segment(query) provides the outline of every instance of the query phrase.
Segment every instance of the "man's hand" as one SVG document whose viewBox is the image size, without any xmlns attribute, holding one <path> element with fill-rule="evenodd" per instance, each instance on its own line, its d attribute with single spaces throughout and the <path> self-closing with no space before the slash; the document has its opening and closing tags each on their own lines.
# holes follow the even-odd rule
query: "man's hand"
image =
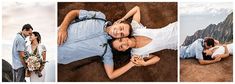
<svg viewBox="0 0 235 84">
<path fill-rule="evenodd" d="M 57 41 L 58 45 L 61 45 L 66 41 L 67 37 L 67 32 L 66 28 L 63 28 L 66 26 L 60 26 L 58 33 L 58 36 Z"/>
</svg>

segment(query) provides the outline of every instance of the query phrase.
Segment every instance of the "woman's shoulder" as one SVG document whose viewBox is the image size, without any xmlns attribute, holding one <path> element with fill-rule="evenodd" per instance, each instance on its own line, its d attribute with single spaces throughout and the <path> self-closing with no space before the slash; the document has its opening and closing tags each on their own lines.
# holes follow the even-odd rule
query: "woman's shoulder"
<svg viewBox="0 0 235 84">
<path fill-rule="evenodd" d="M 141 29 L 145 28 L 142 24 L 137 22 L 138 21 L 132 20 L 131 25 L 134 31 L 136 29 Z"/>
<path fill-rule="evenodd" d="M 41 44 L 40 44 L 37 46 L 43 49 L 46 49 L 45 45 Z"/>
</svg>

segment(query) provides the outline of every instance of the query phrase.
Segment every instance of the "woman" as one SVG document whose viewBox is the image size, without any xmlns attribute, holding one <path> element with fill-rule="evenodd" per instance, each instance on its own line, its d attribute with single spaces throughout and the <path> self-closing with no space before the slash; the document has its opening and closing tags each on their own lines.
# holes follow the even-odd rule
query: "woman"
<svg viewBox="0 0 235 84">
<path fill-rule="evenodd" d="M 118 50 L 119 51 L 125 51 L 130 48 L 132 48 L 131 53 L 133 57 L 131 60 L 137 64 L 138 64 L 141 66 L 145 66 L 156 63 L 157 62 L 161 59 L 157 56 L 150 54 L 164 49 L 172 49 L 176 50 L 177 49 L 178 35 L 177 22 L 172 23 L 166 26 L 166 27 L 154 29 L 148 29 L 140 23 L 140 8 L 137 6 L 136 6 L 128 12 L 124 17 L 114 23 L 120 23 L 118 22 L 124 21 L 128 18 L 132 16 L 133 16 L 133 21 L 132 19 L 131 25 L 133 29 L 132 36 L 134 36 L 130 38 L 126 38 L 116 39 L 116 40 L 112 42 L 114 48 Z M 144 61 L 144 58 L 150 59 L 148 61 Z"/>
<path fill-rule="evenodd" d="M 203 52 L 204 58 L 210 57 L 212 59 L 218 58 L 222 59 L 220 58 L 225 58 L 229 56 L 229 55 L 233 55 L 233 44 L 232 43 L 230 44 L 225 45 L 221 46 L 223 45 L 213 47 L 209 49 L 204 50 Z"/>
<path fill-rule="evenodd" d="M 27 63 L 32 63 L 34 62 L 30 62 L 30 58 L 31 58 L 34 60 L 36 59 L 37 60 L 38 64 L 39 66 L 40 64 L 39 68 L 35 69 L 37 67 L 33 64 L 27 64 L 30 72 L 31 73 L 30 77 L 30 81 L 33 82 L 43 82 L 45 78 L 45 75 L 44 64 L 46 60 L 46 49 L 44 45 L 40 44 L 41 42 L 41 37 L 39 33 L 37 32 L 33 32 L 29 39 L 30 39 L 31 43 L 30 45 L 26 47 L 26 49 L 30 55 L 30 56 L 27 61 Z M 34 57 L 35 59 L 33 59 Z"/>
</svg>

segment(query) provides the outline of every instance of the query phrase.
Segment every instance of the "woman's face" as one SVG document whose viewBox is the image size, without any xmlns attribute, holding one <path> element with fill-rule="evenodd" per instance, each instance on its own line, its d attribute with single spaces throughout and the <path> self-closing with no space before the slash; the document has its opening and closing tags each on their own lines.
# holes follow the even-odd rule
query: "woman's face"
<svg viewBox="0 0 235 84">
<path fill-rule="evenodd" d="M 208 49 L 203 51 L 205 52 L 203 53 L 206 53 L 206 55 L 212 55 L 213 54 L 212 50 Z"/>
<path fill-rule="evenodd" d="M 128 36 L 130 33 L 130 26 L 128 24 L 122 23 L 117 23 L 119 24 L 114 24 L 111 26 L 110 27 L 110 31 L 109 29 L 108 34 L 114 38 L 120 38 Z"/>
<path fill-rule="evenodd" d="M 115 49 L 119 51 L 125 51 L 129 49 L 131 44 L 132 44 L 132 42 L 129 38 L 125 37 L 125 38 L 116 39 L 115 42 L 114 40 L 112 44 Z"/>
<path fill-rule="evenodd" d="M 31 42 L 37 39 L 37 37 L 33 34 L 32 34 L 29 39 Z"/>
</svg>

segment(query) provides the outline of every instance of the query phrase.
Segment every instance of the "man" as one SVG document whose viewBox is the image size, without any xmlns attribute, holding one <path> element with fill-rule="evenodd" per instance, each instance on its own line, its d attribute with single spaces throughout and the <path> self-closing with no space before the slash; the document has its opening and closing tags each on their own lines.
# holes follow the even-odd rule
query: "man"
<svg viewBox="0 0 235 84">
<path fill-rule="evenodd" d="M 198 59 L 199 63 L 202 64 L 209 64 L 214 63 L 220 61 L 221 58 L 216 58 L 213 60 L 207 60 L 203 59 L 203 51 L 204 49 L 208 49 L 213 47 L 218 44 L 220 43 L 216 40 L 212 38 L 207 37 L 204 39 L 198 39 L 191 44 L 187 46 L 181 46 L 180 49 L 180 58 L 184 59 L 187 58 L 191 58 L 196 57 L 194 58 Z"/>
<path fill-rule="evenodd" d="M 26 64 L 23 58 L 24 58 L 24 52 L 26 47 L 26 43 L 25 38 L 28 36 L 32 35 L 32 31 L 33 29 L 31 25 L 29 24 L 25 24 L 23 27 L 21 32 L 16 34 L 18 35 L 15 38 L 13 45 L 12 52 L 13 68 L 13 81 L 16 82 L 26 82 L 25 79 L 25 74 Z"/>
<path fill-rule="evenodd" d="M 129 23 L 123 22 L 111 25 L 107 25 L 110 24 L 103 19 L 105 19 L 105 15 L 103 13 L 94 11 L 78 10 L 71 10 L 65 17 L 59 28 L 58 35 L 58 63 L 61 64 L 68 64 L 75 61 L 95 56 L 102 56 L 105 69 L 105 70 L 107 74 L 110 79 L 113 79 L 119 76 L 124 73 L 132 67 L 135 65 L 131 62 L 130 62 L 126 65 L 116 70 L 114 70 L 113 57 L 110 46 L 106 43 L 108 39 L 117 38 L 125 37 L 129 35 L 132 28 L 131 27 Z M 77 22 L 73 22 L 73 20 L 77 17 L 81 20 Z"/>
</svg>

